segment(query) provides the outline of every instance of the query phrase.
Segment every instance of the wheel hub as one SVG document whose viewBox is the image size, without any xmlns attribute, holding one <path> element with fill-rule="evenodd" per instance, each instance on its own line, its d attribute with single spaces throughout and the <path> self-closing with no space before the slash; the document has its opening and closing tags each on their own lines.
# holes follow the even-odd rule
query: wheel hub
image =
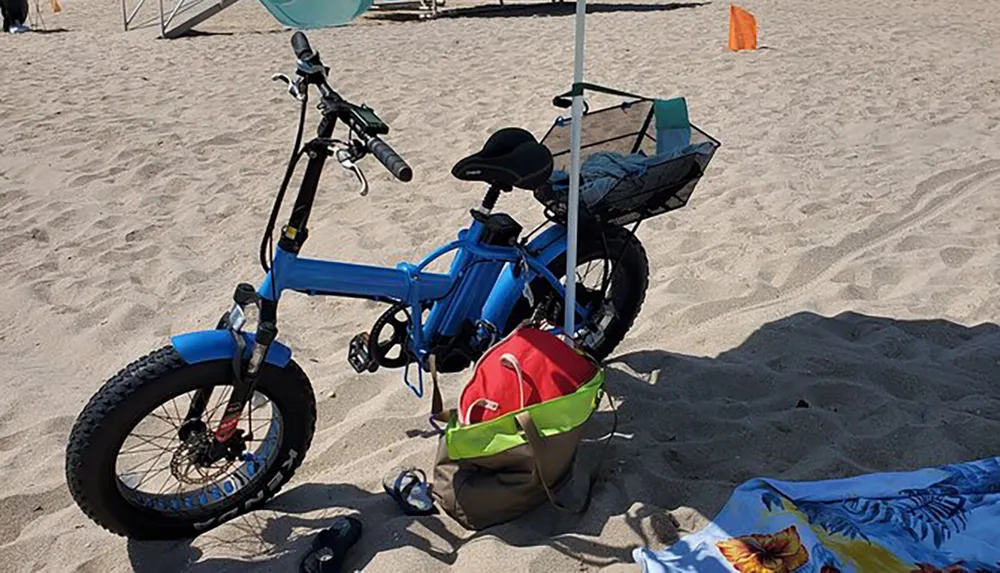
<svg viewBox="0 0 1000 573">
<path fill-rule="evenodd" d="M 202 420 L 189 420 L 182 425 L 179 434 L 183 441 L 174 451 L 170 463 L 171 475 L 180 482 L 189 485 L 199 485 L 216 480 L 224 474 L 234 460 L 238 459 L 245 448 L 245 443 L 240 430 L 224 445 L 226 449 L 225 456 L 220 459 L 213 459 L 221 456 L 213 456 L 213 437 Z"/>
</svg>

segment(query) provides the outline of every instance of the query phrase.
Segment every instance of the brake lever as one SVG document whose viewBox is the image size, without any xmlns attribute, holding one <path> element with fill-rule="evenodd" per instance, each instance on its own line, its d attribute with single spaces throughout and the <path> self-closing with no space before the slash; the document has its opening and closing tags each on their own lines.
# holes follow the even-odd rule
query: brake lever
<svg viewBox="0 0 1000 573">
<path fill-rule="evenodd" d="M 361 196 L 366 196 L 369 191 L 369 185 L 365 175 L 359 166 L 355 163 L 353 153 L 348 149 L 341 148 L 336 150 L 335 154 L 336 158 L 343 168 L 353 172 L 361 184 L 360 193 Z"/>
<path fill-rule="evenodd" d="M 271 76 L 271 81 L 283 81 L 287 86 L 287 91 L 298 100 L 303 101 L 304 97 L 299 84 L 300 80 L 294 81 L 290 79 L 286 74 L 276 73 Z"/>
</svg>

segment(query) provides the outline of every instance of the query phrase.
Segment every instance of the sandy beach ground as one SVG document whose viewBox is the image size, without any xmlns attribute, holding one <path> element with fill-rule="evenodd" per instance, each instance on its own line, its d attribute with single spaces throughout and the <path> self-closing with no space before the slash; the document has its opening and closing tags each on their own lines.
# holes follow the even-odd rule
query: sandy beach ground
<svg viewBox="0 0 1000 573">
<path fill-rule="evenodd" d="M 1000 298 L 1000 40 L 999 1 L 746 1 L 760 21 L 762 50 L 736 54 L 726 50 L 728 3 L 601 2 L 588 17 L 587 76 L 592 81 L 654 96 L 686 95 L 694 122 L 724 143 L 688 207 L 645 223 L 638 232 L 649 253 L 652 283 L 637 325 L 610 362 L 610 390 L 619 406 L 621 431 L 635 436 L 615 443 L 589 513 L 577 519 L 543 508 L 515 522 L 473 535 L 445 518 L 405 518 L 381 489 L 382 474 L 399 465 L 431 466 L 435 441 L 423 435 L 428 404 L 411 397 L 394 371 L 358 376 L 345 364 L 347 342 L 381 312 L 375 304 L 288 296 L 282 307 L 281 334 L 313 382 L 318 399 L 317 434 L 303 467 L 272 504 L 187 543 L 136 543 L 112 536 L 91 523 L 72 502 L 64 482 L 64 448 L 71 423 L 92 393 L 122 366 L 180 332 L 212 327 L 238 281 L 258 281 L 257 245 L 295 133 L 296 107 L 268 75 L 292 69 L 289 35 L 253 0 L 240 3 L 199 28 L 209 34 L 172 41 L 155 40 L 151 29 L 122 33 L 118 4 L 107 0 L 65 0 L 63 15 L 42 14 L 53 33 L 0 37 L 0 534 L 0 571 L 292 571 L 314 532 L 339 514 L 359 513 L 367 528 L 348 565 L 369 571 L 629 571 L 631 547 L 664 546 L 713 517 L 736 484 L 757 475 L 805 481 L 920 467 L 996 455 L 1000 449 Z M 393 128 L 389 140 L 415 167 L 414 183 L 400 185 L 369 161 L 372 193 L 360 198 L 348 174 L 329 169 L 313 217 L 308 255 L 390 265 L 419 257 L 453 237 L 484 190 L 450 179 L 449 168 L 499 127 L 518 124 L 541 135 L 558 113 L 548 102 L 572 80 L 572 8 L 534 5 L 495 17 L 470 15 L 427 22 L 363 21 L 309 34 L 343 94 L 373 106 Z M 531 229 L 542 214 L 528 192 L 503 196 L 501 206 Z M 466 376 L 450 375 L 447 396 L 453 399 Z M 595 416 L 594 434 L 610 426 L 608 414 Z"/>
</svg>

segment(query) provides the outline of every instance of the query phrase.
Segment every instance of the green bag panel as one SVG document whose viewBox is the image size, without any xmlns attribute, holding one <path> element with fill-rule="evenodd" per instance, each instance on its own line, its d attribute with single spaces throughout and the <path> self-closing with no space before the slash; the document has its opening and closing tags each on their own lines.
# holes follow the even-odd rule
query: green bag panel
<svg viewBox="0 0 1000 573">
<path fill-rule="evenodd" d="M 597 405 L 604 382 L 604 371 L 600 368 L 593 378 L 578 388 L 574 393 L 508 413 L 495 419 L 467 426 L 459 426 L 455 415 L 451 417 L 445 431 L 445 438 L 448 456 L 453 460 L 480 458 L 497 454 L 527 443 L 514 418 L 521 411 L 529 411 L 536 426 L 543 437 L 564 433 L 580 426 L 589 419 Z"/>
</svg>

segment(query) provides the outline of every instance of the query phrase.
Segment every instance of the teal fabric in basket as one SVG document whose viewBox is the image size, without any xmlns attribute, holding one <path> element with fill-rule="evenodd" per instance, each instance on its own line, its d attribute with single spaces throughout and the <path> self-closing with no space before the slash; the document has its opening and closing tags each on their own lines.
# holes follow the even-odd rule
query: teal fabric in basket
<svg viewBox="0 0 1000 573">
<path fill-rule="evenodd" d="M 662 155 L 680 150 L 690 145 L 691 133 L 691 127 L 685 98 L 680 97 L 667 100 L 654 100 L 654 111 L 656 131 L 656 155 Z"/>
</svg>

